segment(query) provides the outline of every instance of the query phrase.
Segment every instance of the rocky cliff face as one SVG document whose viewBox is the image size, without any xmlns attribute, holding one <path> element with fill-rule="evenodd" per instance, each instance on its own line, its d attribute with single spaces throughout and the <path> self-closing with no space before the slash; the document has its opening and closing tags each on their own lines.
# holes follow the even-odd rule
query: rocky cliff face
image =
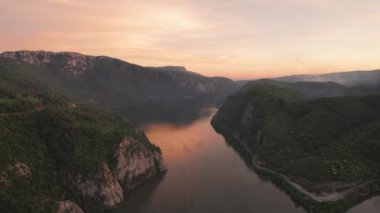
<svg viewBox="0 0 380 213">
<path fill-rule="evenodd" d="M 158 152 L 153 152 L 145 148 L 140 144 L 131 138 L 127 138 L 119 144 L 119 148 L 116 153 L 117 161 L 116 168 L 114 174 L 119 183 L 125 187 L 125 189 L 131 189 L 142 182 L 143 180 L 163 171 L 166 171 L 166 167 L 163 161 L 161 154 Z M 137 152 L 132 150 L 139 150 Z"/>
<path fill-rule="evenodd" d="M 114 154 L 116 161 L 116 166 L 110 167 L 106 162 L 102 162 L 98 170 L 91 174 L 83 174 L 79 173 L 75 175 L 68 174 L 67 178 L 63 178 L 65 184 L 76 197 L 75 202 L 67 200 L 57 202 L 57 213 L 69 212 L 72 213 L 83 213 L 82 206 L 85 209 L 90 209 L 96 206 L 101 209 L 110 209 L 117 206 L 123 199 L 126 193 L 140 184 L 145 180 L 159 173 L 166 171 L 166 167 L 160 152 L 148 149 L 143 145 L 132 138 L 125 138 L 119 145 Z M 8 166 L 8 173 L 13 174 L 23 178 L 32 178 L 32 172 L 28 165 L 17 161 L 14 165 Z M 9 180 L 6 171 L 0 177 L 0 187 L 10 187 L 13 183 Z"/>
<path fill-rule="evenodd" d="M 115 206 L 122 201 L 123 197 L 123 190 L 120 185 L 117 181 L 113 176 L 107 164 L 103 162 L 99 170 L 94 173 L 90 175 L 86 174 L 86 175 L 79 174 L 74 177 L 70 175 L 68 184 L 72 192 L 78 196 L 81 200 L 85 200 L 100 201 L 102 206 L 106 208 L 111 208 Z"/>
<path fill-rule="evenodd" d="M 19 65 L 25 67 L 25 63 L 36 66 L 34 67 L 38 69 L 31 69 L 29 74 L 36 70 L 41 70 L 36 75 L 34 81 L 39 81 L 43 80 L 48 82 L 40 82 L 50 85 L 60 91 L 63 91 L 70 96 L 74 98 L 102 104 L 114 108 L 144 104 L 162 105 L 175 103 L 190 99 L 202 100 L 212 102 L 233 92 L 238 87 L 232 80 L 224 78 L 213 78 L 204 76 L 188 71 L 184 68 L 171 67 L 155 68 L 143 67 L 113 58 L 102 56 L 88 56 L 77 53 L 73 53 L 65 52 L 57 53 L 41 51 L 19 51 L 17 52 L 7 52 L 0 54 L 0 58 L 20 62 Z"/>
<path fill-rule="evenodd" d="M 45 68 L 49 68 L 53 65 L 57 67 L 61 71 L 65 71 L 71 73 L 75 75 L 82 74 L 86 71 L 92 68 L 95 58 L 94 56 L 86 56 L 78 53 L 70 52 L 64 52 L 56 53 L 44 51 L 19 51 L 17 52 L 5 52 L 0 55 L 1 57 L 8 58 L 24 62 L 33 65 L 40 66 Z"/>
<path fill-rule="evenodd" d="M 29 178 L 32 177 L 32 174 L 30 169 L 29 166 L 24 163 L 18 162 L 15 163 L 15 164 L 8 167 L 9 172 L 10 171 L 12 171 L 16 174 L 21 177 Z"/>
<path fill-rule="evenodd" d="M 10 176 L 14 176 L 15 175 L 17 177 L 28 179 L 32 178 L 32 173 L 30 168 L 27 164 L 20 162 L 15 162 L 14 164 L 10 165 L 8 165 L 6 170 L 4 171 L 0 171 L 0 188 L 2 187 L 6 187 L 6 188 L 12 185 L 13 184 L 11 179 Z"/>
<path fill-rule="evenodd" d="M 146 147 L 132 138 L 125 138 L 119 145 L 115 153 L 116 164 L 115 164 L 114 168 L 103 162 L 98 170 L 93 174 L 85 174 L 69 175 L 67 183 L 73 193 L 81 200 L 89 201 L 93 204 L 95 202 L 100 202 L 100 207 L 107 209 L 115 207 L 123 200 L 125 193 L 139 185 L 145 180 L 156 174 L 166 171 L 166 167 L 163 160 L 160 152 L 147 149 Z"/>
</svg>

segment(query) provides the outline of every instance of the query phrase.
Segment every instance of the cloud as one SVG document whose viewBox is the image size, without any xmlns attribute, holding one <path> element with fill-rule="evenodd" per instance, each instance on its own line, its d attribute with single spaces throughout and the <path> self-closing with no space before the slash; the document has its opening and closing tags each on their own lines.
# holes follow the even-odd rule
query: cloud
<svg viewBox="0 0 380 213">
<path fill-rule="evenodd" d="M 115 0 L 111 1 L 93 0 L 76 1 L 72 0 L 35 0 L 1 1 L 0 26 L 2 30 L 0 47 L 0 51 L 23 49 L 44 49 L 56 51 L 76 51 L 97 55 L 108 55 L 144 65 L 183 65 L 207 75 L 228 75 L 229 77 L 283 75 L 289 72 L 316 72 L 340 68 L 344 70 L 373 68 L 380 65 L 376 58 L 380 57 L 380 42 L 378 38 L 380 34 L 380 6 L 377 0 L 328 0 L 324 1 L 310 0 L 241 0 L 237 1 L 217 0 L 164 0 L 160 1 L 148 0 Z M 347 58 L 352 59 L 350 63 L 346 63 Z"/>
</svg>

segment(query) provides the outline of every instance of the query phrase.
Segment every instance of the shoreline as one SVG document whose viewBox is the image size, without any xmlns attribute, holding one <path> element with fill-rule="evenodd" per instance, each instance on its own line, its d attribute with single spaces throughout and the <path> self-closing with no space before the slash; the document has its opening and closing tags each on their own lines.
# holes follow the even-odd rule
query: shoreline
<svg viewBox="0 0 380 213">
<path fill-rule="evenodd" d="M 326 193 L 325 195 L 316 194 L 312 192 L 307 191 L 304 187 L 295 182 L 293 182 L 290 178 L 283 174 L 259 165 L 257 162 L 255 155 L 247 146 L 246 143 L 233 134 L 232 133 L 228 136 L 232 136 L 244 149 L 252 158 L 252 164 L 254 168 L 259 170 L 281 178 L 289 185 L 296 190 L 309 198 L 314 201 L 319 203 L 336 202 L 344 199 L 347 195 L 352 193 L 355 191 L 365 187 L 370 184 L 380 181 L 380 177 L 371 179 L 372 180 L 363 181 L 343 190 L 339 192 L 330 193 Z M 231 132 L 224 128 L 223 128 L 224 131 Z"/>
<path fill-rule="evenodd" d="M 257 161 L 253 153 L 249 149 L 244 142 L 240 142 L 241 144 L 247 152 L 251 155 L 252 159 L 252 164 L 256 169 L 264 171 L 280 177 L 287 183 L 298 191 L 307 196 L 311 199 L 313 200 L 321 203 L 326 202 L 335 202 L 345 198 L 346 196 L 347 195 L 353 192 L 358 189 L 362 188 L 370 184 L 375 182 L 380 181 L 380 178 L 377 178 L 359 183 L 340 192 L 328 193 L 325 195 L 319 195 L 308 191 L 303 187 L 295 182 L 291 181 L 287 176 L 281 173 L 272 170 L 262 166 L 258 165 Z"/>
</svg>

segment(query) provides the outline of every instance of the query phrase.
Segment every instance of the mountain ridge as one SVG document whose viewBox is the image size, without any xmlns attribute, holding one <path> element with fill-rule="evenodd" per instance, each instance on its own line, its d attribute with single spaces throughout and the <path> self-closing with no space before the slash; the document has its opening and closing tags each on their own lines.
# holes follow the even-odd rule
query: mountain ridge
<svg viewBox="0 0 380 213">
<path fill-rule="evenodd" d="M 328 82 L 297 82 L 293 83 L 271 80 L 260 80 L 247 85 L 233 95 L 229 96 L 216 113 L 211 122 L 215 130 L 224 136 L 227 143 L 234 147 L 243 158 L 250 157 L 251 165 L 256 165 L 254 169 L 268 172 L 290 193 L 292 198 L 298 201 L 309 212 L 344 212 L 354 204 L 363 199 L 380 193 L 379 188 L 380 165 L 378 160 L 380 131 L 380 94 L 358 94 L 353 90 L 336 83 Z M 306 198 L 302 190 L 320 197 L 334 197 L 337 193 L 349 189 L 350 193 L 343 196 L 336 200 L 322 204 L 312 198 Z M 332 96 L 330 92 L 336 88 L 340 91 Z M 314 88 L 308 91 L 301 91 L 306 88 Z M 360 188 L 350 188 L 356 185 Z M 302 191 L 296 188 L 301 187 Z"/>
<path fill-rule="evenodd" d="M 180 102 L 186 99 L 200 100 L 214 102 L 233 92 L 237 87 L 234 81 L 221 77 L 206 77 L 199 74 L 196 75 L 191 72 L 169 72 L 158 69 L 144 67 L 117 59 L 104 56 L 89 56 L 77 53 L 67 52 L 27 51 L 17 51 L 15 52 L 5 52 L 0 55 L 1 58 L 19 62 L 18 66 L 23 66 L 22 63 L 28 64 L 36 67 L 40 73 L 47 76 L 51 83 L 70 94 L 76 99 L 85 100 L 93 100 L 99 104 L 107 105 L 107 107 L 116 108 L 128 106 L 142 105 L 146 104 L 150 105 L 155 104 L 161 105 L 171 103 Z"/>
</svg>

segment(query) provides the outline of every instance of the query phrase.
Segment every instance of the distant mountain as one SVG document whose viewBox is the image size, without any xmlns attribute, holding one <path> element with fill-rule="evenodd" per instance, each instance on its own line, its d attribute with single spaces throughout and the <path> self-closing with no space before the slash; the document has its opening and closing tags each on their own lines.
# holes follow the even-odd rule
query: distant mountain
<svg viewBox="0 0 380 213">
<path fill-rule="evenodd" d="M 169 74 L 175 74 L 179 72 L 179 73 L 194 74 L 192 75 L 202 76 L 201 74 L 191 71 L 187 70 L 187 68 L 182 66 L 165 66 L 161 67 L 146 67 L 146 68 L 159 70 L 163 72 L 167 72 Z"/>
<path fill-rule="evenodd" d="M 191 72 L 187 70 L 186 67 L 180 66 L 164 66 L 162 67 L 146 67 L 149 68 L 156 69 L 166 71 L 182 72 Z"/>
<path fill-rule="evenodd" d="M 287 76 L 274 79 L 277 80 L 291 82 L 307 81 L 330 82 L 335 82 L 343 85 L 347 87 L 353 88 L 364 93 L 380 93 L 380 70 L 374 70 L 372 71 L 363 71 L 343 72 L 315 75 L 299 75 Z"/>
<path fill-rule="evenodd" d="M 69 52 L 63 52 L 57 53 L 42 51 L 19 51 L 15 52 L 5 52 L 0 55 L 0 64 L 5 69 L 9 69 L 16 70 L 21 76 L 26 74 L 20 72 L 20 69 L 36 81 L 42 81 L 78 100 L 95 102 L 108 107 L 116 108 L 128 106 L 145 105 L 162 105 L 170 103 L 174 103 L 189 99 L 213 102 L 233 92 L 237 87 L 234 81 L 226 78 L 217 77 L 213 78 L 207 77 L 187 71 L 183 68 L 174 67 L 158 68 L 154 68 L 144 67 L 113 58 L 102 56 L 90 56 Z"/>
<path fill-rule="evenodd" d="M 308 81 L 293 82 L 295 83 L 266 79 L 260 79 L 262 80 L 253 81 L 246 83 L 243 87 L 238 90 L 244 92 L 249 89 L 256 85 L 265 83 L 296 92 L 298 97 L 304 99 L 313 99 L 325 97 L 333 97 L 346 96 L 357 95 L 362 94 L 355 90 L 334 82 L 317 82 L 313 81 L 307 82 Z"/>
</svg>

